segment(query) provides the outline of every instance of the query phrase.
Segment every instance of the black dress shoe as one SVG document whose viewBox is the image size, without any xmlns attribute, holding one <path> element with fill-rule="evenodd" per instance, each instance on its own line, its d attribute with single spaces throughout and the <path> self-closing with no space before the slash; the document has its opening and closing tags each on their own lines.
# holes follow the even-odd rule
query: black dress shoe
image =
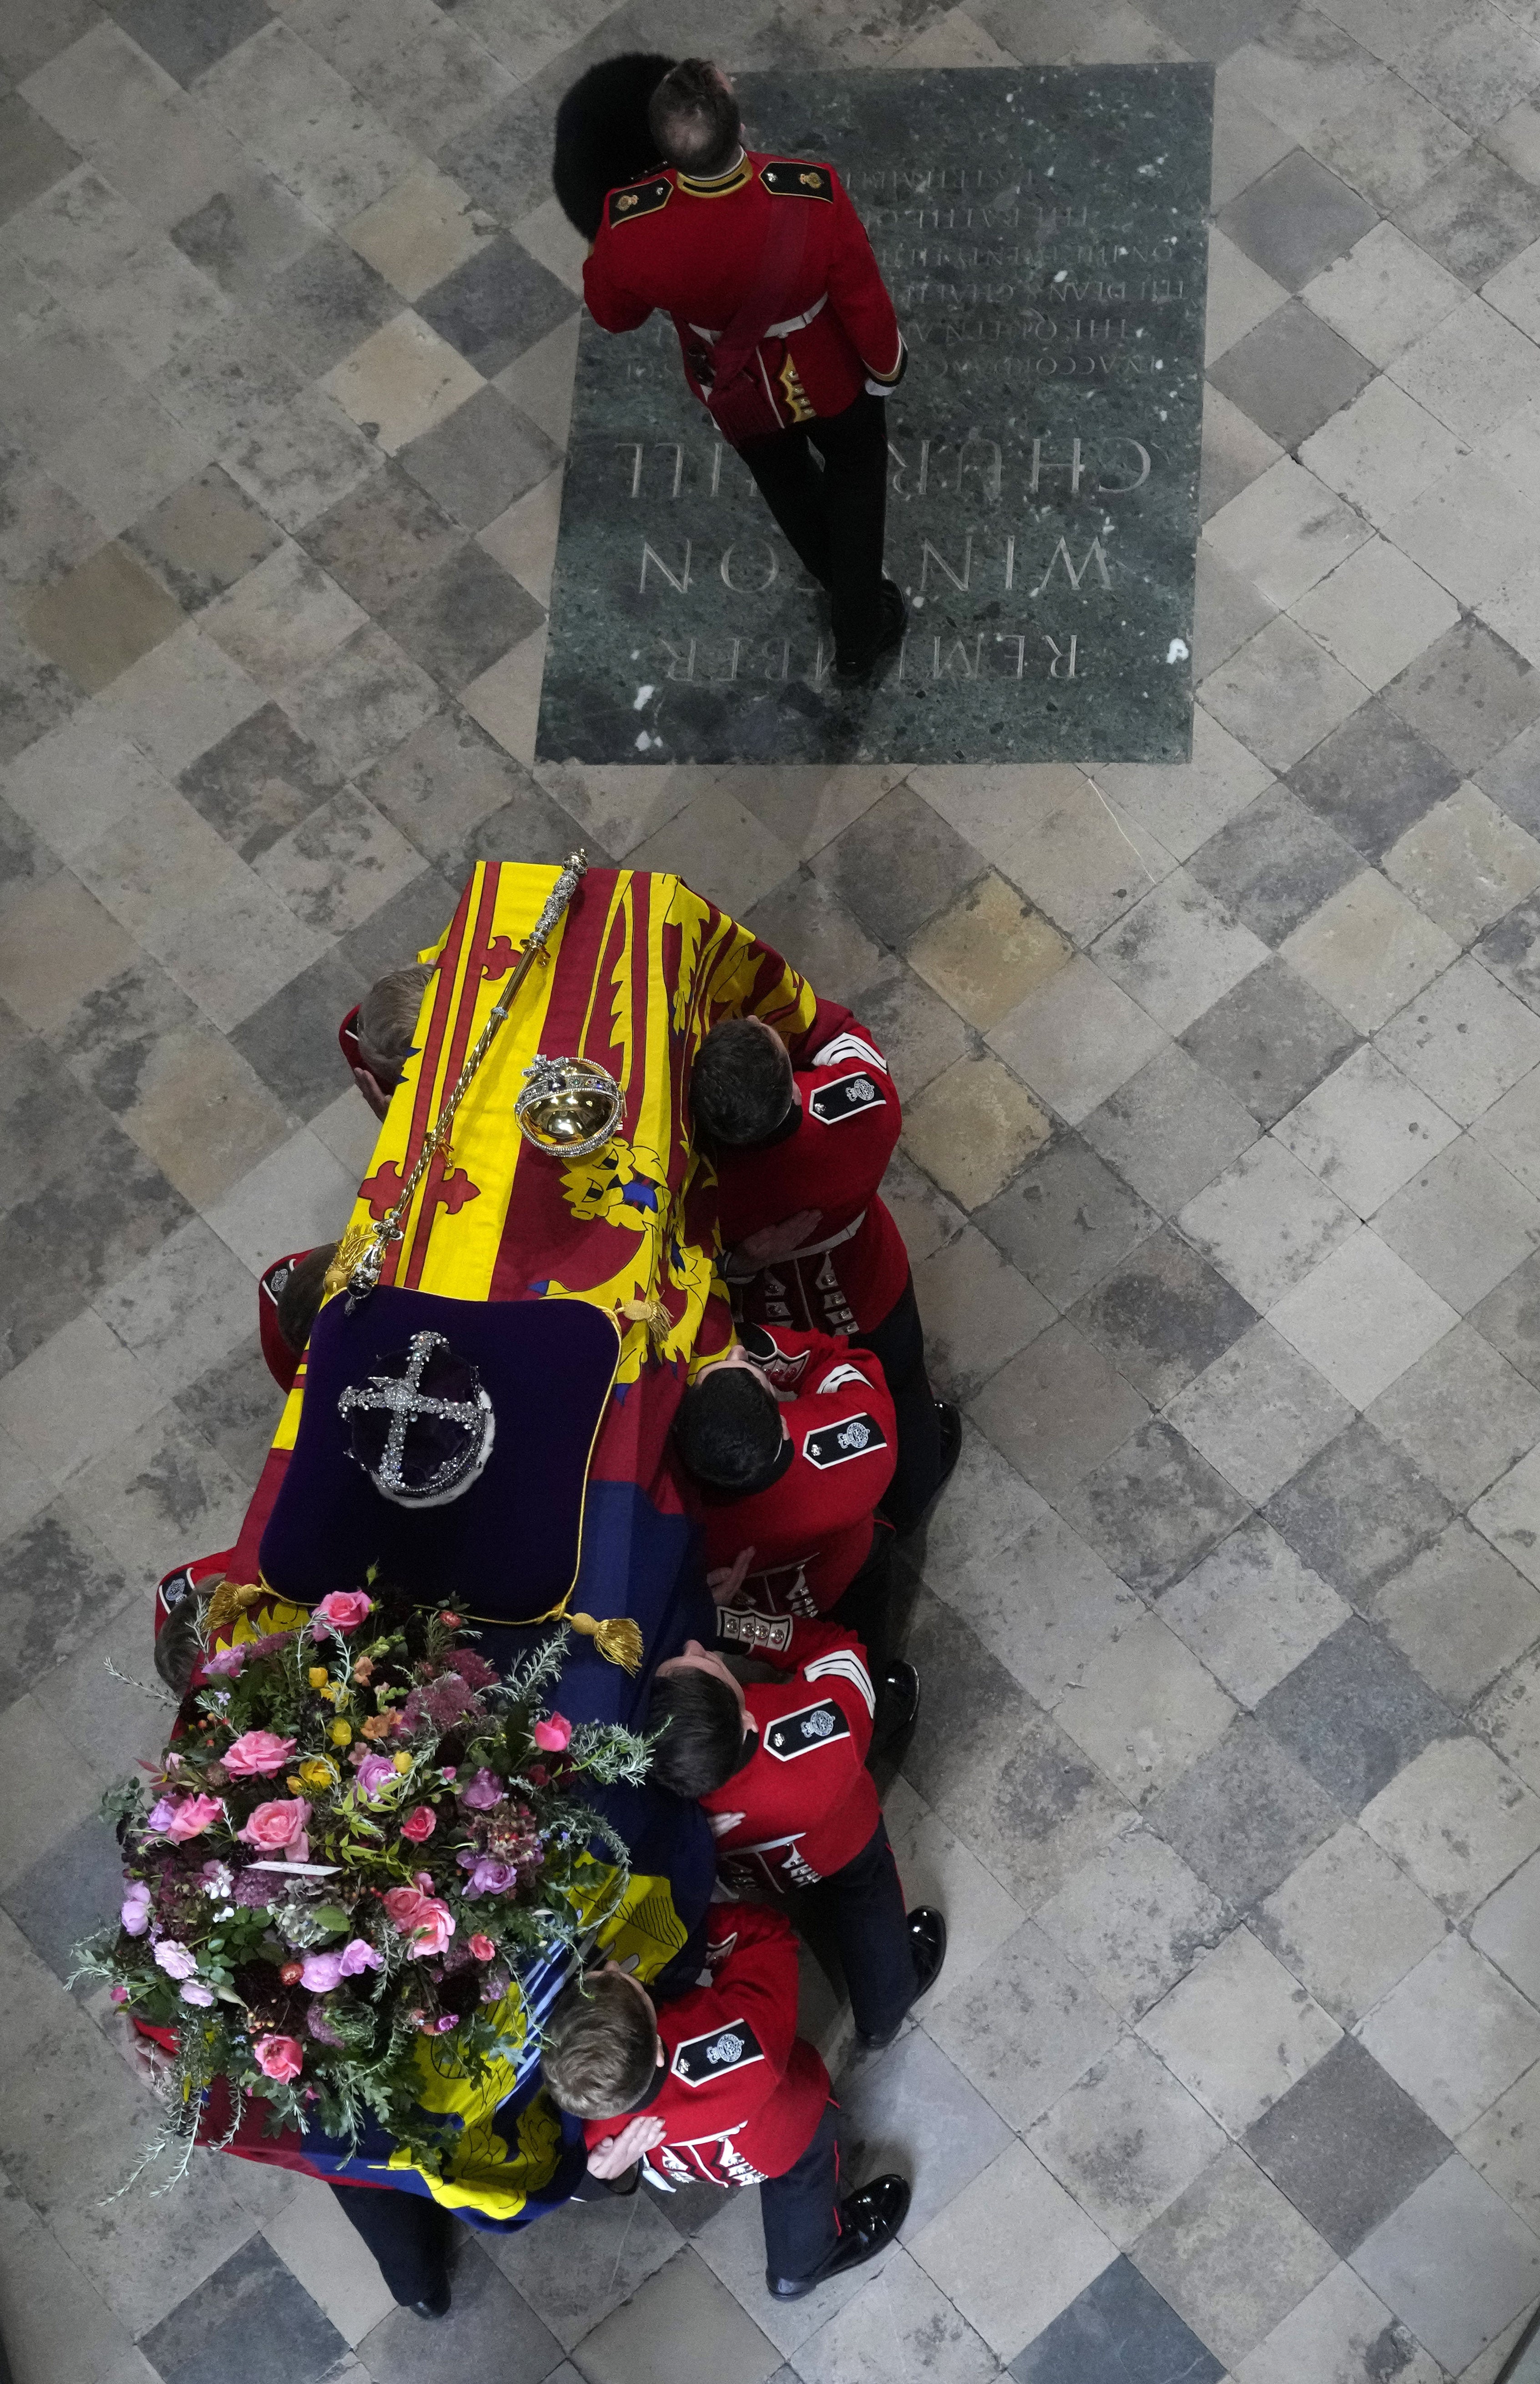
<svg viewBox="0 0 1540 2384">
<path fill-rule="evenodd" d="M 448 2314 L 451 2304 L 451 2285 L 447 2267 L 428 2292 L 408 2305 L 416 2316 L 424 2320 L 441 2318 Z"/>
<path fill-rule="evenodd" d="M 877 1707 L 872 1745 L 874 1751 L 882 1751 L 914 1726 L 921 1702 L 921 1680 L 915 1666 L 897 1659 L 889 1664 L 877 1682 Z"/>
<path fill-rule="evenodd" d="M 879 593 L 878 632 L 873 644 L 836 655 L 835 676 L 843 682 L 857 682 L 867 677 L 881 659 L 902 641 L 908 624 L 908 612 L 900 590 L 893 580 L 884 577 Z"/>
<path fill-rule="evenodd" d="M 960 1410 L 955 1405 L 939 1400 L 936 1402 L 941 1442 L 942 1461 L 938 1485 L 938 1493 L 948 1482 L 958 1462 L 962 1446 L 962 1420 Z"/>
<path fill-rule="evenodd" d="M 829 2278 L 871 2260 L 891 2242 L 910 2209 L 911 2189 L 907 2180 L 892 2173 L 880 2176 L 847 2197 L 840 2205 L 841 2235 L 833 2252 L 812 2276 L 805 2278 L 777 2278 L 766 2273 L 767 2291 L 776 2301 L 792 2301 L 805 2296 Z"/>
<path fill-rule="evenodd" d="M 921 1998 L 933 1986 L 944 1964 L 948 1941 L 945 1917 L 938 1908 L 919 1906 L 907 1914 L 907 1931 L 917 1982 L 910 2005 Z M 890 2027 L 879 2034 L 868 2035 L 857 2030 L 856 2044 L 864 2052 L 880 2051 L 894 2042 L 910 2005 Z"/>
</svg>

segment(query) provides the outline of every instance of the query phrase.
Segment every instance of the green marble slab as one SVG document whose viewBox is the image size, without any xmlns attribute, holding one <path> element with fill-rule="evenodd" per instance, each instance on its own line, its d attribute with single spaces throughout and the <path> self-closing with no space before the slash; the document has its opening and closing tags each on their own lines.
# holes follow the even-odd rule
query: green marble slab
<svg viewBox="0 0 1540 2384">
<path fill-rule="evenodd" d="M 751 146 L 834 162 L 863 216 L 913 352 L 910 371 L 889 405 L 888 566 L 913 608 L 906 644 L 875 685 L 850 692 L 834 681 L 826 603 L 776 528 L 745 469 L 687 391 L 667 318 L 619 339 L 583 322 L 537 748 L 541 758 L 604 763 L 1185 761 L 1190 752 L 1192 615 L 1213 77 L 1208 66 L 755 73 L 738 83 Z"/>
</svg>

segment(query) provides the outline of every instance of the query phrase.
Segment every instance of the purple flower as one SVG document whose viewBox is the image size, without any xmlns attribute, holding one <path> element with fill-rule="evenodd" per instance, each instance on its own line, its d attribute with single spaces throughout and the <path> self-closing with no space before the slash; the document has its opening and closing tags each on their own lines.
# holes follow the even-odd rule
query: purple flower
<svg viewBox="0 0 1540 2384">
<path fill-rule="evenodd" d="M 516 1886 L 518 1874 L 516 1866 L 506 1863 L 489 1856 L 483 1856 L 476 1859 L 463 1893 L 469 1899 L 486 1894 L 503 1894 Z"/>
<path fill-rule="evenodd" d="M 173 1819 L 180 1808 L 180 1799 L 163 1794 L 152 1807 L 145 1819 L 145 1828 L 152 1833 L 163 1834 L 168 1831 Z"/>
<path fill-rule="evenodd" d="M 239 1906 L 255 1908 L 266 1907 L 280 1891 L 275 1880 L 254 1870 L 243 1870 L 236 1876 L 231 1892 L 231 1899 Z"/>
<path fill-rule="evenodd" d="M 382 1957 L 367 1941 L 354 1938 L 344 1947 L 340 1955 L 341 1977 L 349 1978 L 366 1970 L 379 1970 L 382 1965 Z"/>
<path fill-rule="evenodd" d="M 148 1928 L 153 1902 L 150 1888 L 143 1881 L 133 1881 L 127 1886 L 122 1899 L 120 1914 L 121 1923 L 126 1932 L 136 1938 L 143 1935 Z"/>
<path fill-rule="evenodd" d="M 154 1947 L 154 1960 L 169 1977 L 183 1981 L 192 1977 L 196 1969 L 196 1957 L 189 1947 L 173 1939 L 164 1939 Z"/>
<path fill-rule="evenodd" d="M 332 2047 L 343 2047 L 344 2040 L 332 2025 L 324 2004 L 317 2000 L 309 2005 L 306 2015 L 306 2031 L 314 2040 Z"/>
<path fill-rule="evenodd" d="M 194 1980 L 188 1980 L 181 1984 L 180 1990 L 180 1999 L 191 2005 L 206 2007 L 213 2005 L 215 1998 L 211 1990 Z"/>
<path fill-rule="evenodd" d="M 399 1776 L 391 1757 L 372 1752 L 364 1755 L 358 1764 L 356 1777 L 358 1793 L 371 1799 L 383 1785 L 397 1781 Z"/>
<path fill-rule="evenodd" d="M 323 1994 L 337 1987 L 342 1975 L 342 1956 L 339 1951 L 310 1954 L 304 1960 L 300 1983 L 312 1993 Z"/>
<path fill-rule="evenodd" d="M 469 1808 L 479 1811 L 490 1810 L 503 1799 L 505 1793 L 504 1783 L 493 1771 L 484 1767 L 477 1770 L 468 1785 L 457 1791 L 459 1800 Z"/>
<path fill-rule="evenodd" d="M 224 1648 L 204 1658 L 202 1668 L 205 1676 L 233 1678 L 239 1675 L 250 1652 L 249 1644 Z"/>
</svg>

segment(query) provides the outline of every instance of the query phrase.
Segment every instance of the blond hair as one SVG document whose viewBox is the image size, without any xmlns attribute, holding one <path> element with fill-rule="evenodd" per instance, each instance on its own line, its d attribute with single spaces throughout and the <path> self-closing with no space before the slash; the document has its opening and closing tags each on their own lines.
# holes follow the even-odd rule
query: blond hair
<svg viewBox="0 0 1540 2384">
<path fill-rule="evenodd" d="M 400 1080 L 406 1062 L 415 1049 L 415 1036 L 423 993 L 434 971 L 430 964 L 416 963 L 390 973 L 377 980 L 360 1002 L 354 1029 L 363 1063 L 385 1090 L 391 1090 Z"/>
<path fill-rule="evenodd" d="M 659 2040 L 646 2003 L 630 1983 L 612 1971 L 572 1985 L 558 1998 L 544 2030 L 541 2056 L 544 2083 L 559 2107 L 587 2119 L 604 2120 L 627 2111 L 645 2092 L 656 2065 Z"/>
</svg>

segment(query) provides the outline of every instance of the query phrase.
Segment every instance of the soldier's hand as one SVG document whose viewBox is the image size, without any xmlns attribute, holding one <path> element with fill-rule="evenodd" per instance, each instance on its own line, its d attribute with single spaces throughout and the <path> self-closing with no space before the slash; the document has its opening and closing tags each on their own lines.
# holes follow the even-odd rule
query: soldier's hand
<svg viewBox="0 0 1540 2384">
<path fill-rule="evenodd" d="M 371 1072 L 361 1066 L 355 1066 L 353 1070 L 354 1080 L 372 1112 L 382 1122 L 388 1114 L 391 1098 L 379 1085 Z"/>
<path fill-rule="evenodd" d="M 707 1572 L 707 1584 L 715 1604 L 719 1608 L 732 1607 L 736 1603 L 756 1550 L 751 1546 L 741 1550 L 730 1568 L 717 1568 Z"/>
<path fill-rule="evenodd" d="M 664 2139 L 667 2129 L 663 2120 L 643 2114 L 630 2120 L 616 2137 L 606 2137 L 588 2154 L 588 2172 L 600 2180 L 608 2182 L 624 2175 L 641 2156 L 654 2149 Z"/>
<path fill-rule="evenodd" d="M 757 1268 L 784 1259 L 801 1248 L 820 1222 L 822 1211 L 804 1210 L 743 1238 L 733 1254 Z"/>
<path fill-rule="evenodd" d="M 726 1835 L 741 1824 L 746 1818 L 742 1812 L 711 1812 L 706 1816 L 714 1836 L 719 1838 Z"/>
</svg>

